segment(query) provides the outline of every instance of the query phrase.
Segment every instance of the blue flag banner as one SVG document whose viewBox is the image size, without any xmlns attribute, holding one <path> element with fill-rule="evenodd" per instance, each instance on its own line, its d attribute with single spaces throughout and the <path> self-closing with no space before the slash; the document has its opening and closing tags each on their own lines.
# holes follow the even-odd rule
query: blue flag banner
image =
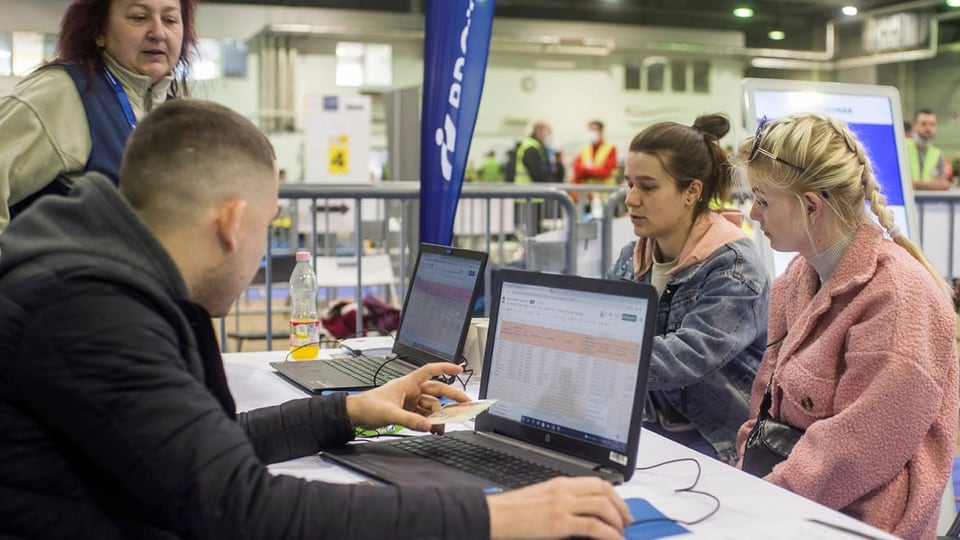
<svg viewBox="0 0 960 540">
<path fill-rule="evenodd" d="M 453 226 L 484 82 L 494 11 L 494 0 L 428 0 L 426 7 L 421 133 L 420 241 L 448 245 L 452 242 Z"/>
</svg>

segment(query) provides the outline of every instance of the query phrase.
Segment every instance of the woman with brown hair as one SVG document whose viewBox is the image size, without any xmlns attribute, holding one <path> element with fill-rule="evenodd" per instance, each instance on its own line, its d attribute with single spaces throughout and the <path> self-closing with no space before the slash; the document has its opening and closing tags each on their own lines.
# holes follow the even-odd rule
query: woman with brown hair
<svg viewBox="0 0 960 540">
<path fill-rule="evenodd" d="M 625 245 L 606 278 L 651 283 L 660 294 L 643 427 L 731 465 L 737 462 L 736 433 L 749 411 L 750 390 L 765 346 L 769 277 L 754 243 L 740 228 L 740 211 L 715 212 L 709 207 L 713 200 L 726 200 L 735 182 L 727 153 L 718 142 L 730 129 L 729 120 L 722 114 L 700 115 L 691 126 L 668 121 L 647 127 L 632 140 L 625 161 L 626 206 L 637 240 Z"/>
</svg>

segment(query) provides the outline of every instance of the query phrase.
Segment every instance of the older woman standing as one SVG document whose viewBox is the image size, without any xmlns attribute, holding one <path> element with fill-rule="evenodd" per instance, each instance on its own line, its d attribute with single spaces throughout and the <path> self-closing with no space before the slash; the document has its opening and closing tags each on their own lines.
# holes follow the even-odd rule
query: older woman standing
<svg viewBox="0 0 960 540">
<path fill-rule="evenodd" d="M 800 252 L 772 287 L 768 329 L 770 340 L 753 388 L 749 418 L 737 435 L 742 467 L 778 485 L 905 538 L 934 538 L 941 496 L 951 469 L 957 427 L 958 369 L 954 317 L 948 287 L 917 247 L 898 230 L 863 147 L 846 124 L 828 117 L 803 113 L 760 126 L 754 138 L 741 147 L 740 157 L 756 198 L 751 214 L 777 251 Z M 789 426 L 796 443 L 780 447 L 781 455 L 771 459 L 764 430 L 754 429 L 761 421 Z"/>
<path fill-rule="evenodd" d="M 196 0 L 72 0 L 63 18 L 57 45 L 57 59 L 35 71 L 18 84 L 11 95 L 0 100 L 0 232 L 4 229 L 11 218 L 42 195 L 66 193 L 81 174 L 92 170 L 101 172 L 116 181 L 124 144 L 139 119 L 169 97 L 187 95 L 186 69 L 197 40 L 194 23 Z"/>
</svg>

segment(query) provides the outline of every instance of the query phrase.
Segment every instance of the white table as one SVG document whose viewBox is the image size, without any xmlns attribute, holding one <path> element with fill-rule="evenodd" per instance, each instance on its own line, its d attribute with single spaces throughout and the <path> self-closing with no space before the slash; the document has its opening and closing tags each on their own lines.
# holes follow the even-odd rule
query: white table
<svg viewBox="0 0 960 540">
<path fill-rule="evenodd" d="M 697 489 L 711 493 L 720 499 L 721 507 L 717 513 L 702 523 L 687 527 L 692 534 L 676 538 L 748 539 L 896 538 L 856 520 L 677 444 L 656 434 L 643 430 L 638 453 L 638 466 L 643 467 L 676 458 L 695 457 L 703 469 Z M 636 471 L 630 482 L 616 488 L 624 498 L 638 497 L 646 499 L 666 515 L 679 520 L 694 520 L 708 513 L 716 505 L 713 500 L 699 494 L 675 493 L 675 489 L 690 486 L 697 471 L 694 464 L 687 462 L 660 467 L 649 471 Z M 307 396 L 304 392 L 275 374 L 268 362 L 283 360 L 287 351 L 232 353 L 224 355 L 227 377 L 239 412 Z M 327 462 L 316 455 L 271 466 L 271 472 L 289 474 L 315 480 L 346 483 L 366 480 L 364 476 Z M 866 536 L 844 532 L 808 521 L 815 519 L 859 532 Z M 471 381 L 468 392 L 478 392 L 478 381 Z"/>
</svg>

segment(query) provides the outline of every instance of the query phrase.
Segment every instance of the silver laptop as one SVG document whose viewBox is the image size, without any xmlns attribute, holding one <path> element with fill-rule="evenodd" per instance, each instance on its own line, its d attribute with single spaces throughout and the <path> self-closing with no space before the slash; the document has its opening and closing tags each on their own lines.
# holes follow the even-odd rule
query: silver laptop
<svg viewBox="0 0 960 540">
<path fill-rule="evenodd" d="M 357 356 L 343 359 L 275 362 L 270 363 L 278 374 L 313 393 L 371 388 L 407 373 L 429 362 L 459 362 L 487 260 L 487 253 L 424 243 L 420 247 L 401 314 L 401 319 L 391 354 L 385 357 Z"/>
<path fill-rule="evenodd" d="M 653 338 L 657 293 L 650 285 L 508 270 L 495 273 L 492 309 L 479 398 L 499 400 L 476 419 L 474 431 L 454 431 L 442 436 L 430 435 L 349 445 L 323 452 L 325 457 L 383 481 L 399 485 L 471 485 L 490 493 L 524 486 L 557 476 L 597 475 L 615 484 L 629 480 L 634 470 Z"/>
</svg>

